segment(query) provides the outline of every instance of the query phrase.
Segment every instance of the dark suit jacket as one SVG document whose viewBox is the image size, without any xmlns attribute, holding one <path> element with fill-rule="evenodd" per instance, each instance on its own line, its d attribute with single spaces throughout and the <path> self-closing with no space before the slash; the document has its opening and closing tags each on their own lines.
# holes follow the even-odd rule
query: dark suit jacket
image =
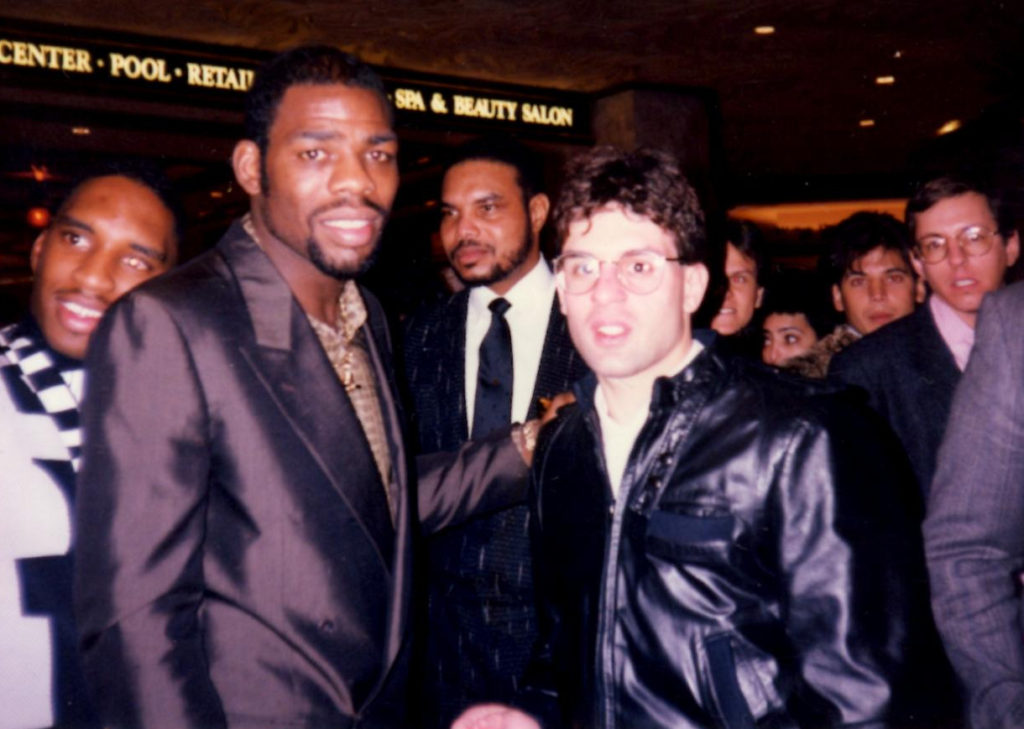
<svg viewBox="0 0 1024 729">
<path fill-rule="evenodd" d="M 961 374 L 948 347 L 936 327 L 928 305 L 921 305 L 911 314 L 888 325 L 852 344 L 834 356 L 830 363 L 829 374 L 844 382 L 860 387 L 867 392 L 870 405 L 886 419 L 903 444 L 922 494 L 925 500 L 934 473 L 936 457 L 948 417 L 953 394 Z"/>
<path fill-rule="evenodd" d="M 1024 727 L 1024 647 L 1020 617 L 1021 602 L 1017 578 L 1024 567 L 1024 283 L 986 296 L 980 313 L 974 350 L 954 399 L 950 419 L 940 452 L 924 530 L 932 587 L 933 609 L 950 658 L 968 692 L 971 725 L 977 729 Z"/>
<path fill-rule="evenodd" d="M 447 727 L 459 710 L 473 701 L 488 700 L 515 701 L 519 677 L 527 664 L 536 633 L 526 508 L 523 504 L 449 530 L 429 540 L 429 631 L 423 670 L 425 715 L 436 715 L 437 726 Z M 425 452 L 455 449 L 468 439 L 465 394 L 465 345 L 469 290 L 465 290 L 419 313 L 407 326 L 405 341 L 405 367 L 421 449 Z M 528 417 L 539 416 L 538 400 L 569 390 L 572 383 L 588 371 L 569 338 L 566 322 L 555 301 L 550 317 Z"/>
<path fill-rule="evenodd" d="M 236 223 L 214 250 L 132 293 L 113 307 L 93 337 L 88 365 L 91 378 L 83 411 L 86 449 L 77 505 L 78 544 L 75 603 L 86 669 L 107 726 L 205 727 L 238 726 L 404 726 L 414 502 L 405 493 L 409 478 L 382 311 L 366 292 L 369 342 L 382 400 L 397 487 L 397 516 L 393 526 L 380 477 L 356 415 L 303 311 L 268 258 Z M 481 486 L 514 490 L 525 469 L 511 444 L 473 446 L 420 488 L 433 528 L 485 505 Z"/>
</svg>

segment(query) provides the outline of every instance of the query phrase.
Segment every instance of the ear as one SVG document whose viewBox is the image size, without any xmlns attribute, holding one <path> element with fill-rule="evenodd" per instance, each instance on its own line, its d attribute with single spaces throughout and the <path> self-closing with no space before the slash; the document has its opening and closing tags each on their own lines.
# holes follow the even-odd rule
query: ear
<svg viewBox="0 0 1024 729">
<path fill-rule="evenodd" d="M 232 164 L 236 179 L 249 196 L 254 196 L 261 194 L 261 155 L 258 145 L 251 140 L 241 140 L 235 144 L 232 156 Z"/>
<path fill-rule="evenodd" d="M 754 304 L 754 310 L 759 309 L 762 304 L 764 292 L 764 287 L 760 285 L 757 289 L 757 292 Z"/>
<path fill-rule="evenodd" d="M 566 309 L 564 301 L 564 295 L 563 287 L 559 281 L 556 285 L 556 292 L 559 304 L 560 311 L 564 316 L 566 313 Z M 556 283 L 558 280 L 556 277 Z"/>
<path fill-rule="evenodd" d="M 709 281 L 709 273 L 707 268 L 703 263 L 684 264 L 684 297 L 683 306 L 685 312 L 692 315 L 701 306 Z"/>
<path fill-rule="evenodd" d="M 833 284 L 831 288 L 832 297 L 832 301 L 834 308 L 837 312 L 846 312 L 842 298 L 840 286 Z"/>
<path fill-rule="evenodd" d="M 1007 267 L 1010 267 L 1014 265 L 1018 259 L 1020 252 L 1019 233 L 1016 230 L 1006 241 L 1006 251 Z"/>
<path fill-rule="evenodd" d="M 49 229 L 47 229 L 40 233 L 34 241 L 30 254 L 30 267 L 32 272 L 36 273 L 42 252 Z"/>
<path fill-rule="evenodd" d="M 912 254 L 910 258 L 911 264 L 917 274 L 919 281 L 926 281 L 924 265 L 923 262 L 916 254 Z"/>
<path fill-rule="evenodd" d="M 915 294 L 914 299 L 917 304 L 920 304 L 924 302 L 927 296 L 927 288 L 924 279 L 919 274 L 915 279 Z"/>
<path fill-rule="evenodd" d="M 528 204 L 528 211 L 530 222 L 530 226 L 534 237 L 538 236 L 547 218 L 550 208 L 550 200 L 546 194 L 542 193 L 538 193 L 531 197 Z"/>
</svg>

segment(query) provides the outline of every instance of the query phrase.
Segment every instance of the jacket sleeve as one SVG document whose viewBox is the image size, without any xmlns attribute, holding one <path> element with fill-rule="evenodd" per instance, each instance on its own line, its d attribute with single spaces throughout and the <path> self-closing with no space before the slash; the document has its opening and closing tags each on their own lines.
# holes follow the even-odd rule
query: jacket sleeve
<svg viewBox="0 0 1024 729">
<path fill-rule="evenodd" d="M 523 502 L 528 489 L 528 468 L 515 445 L 509 432 L 505 431 L 479 440 L 466 442 L 458 451 L 417 456 L 419 514 L 424 530 L 429 533 L 460 523 L 468 519 Z"/>
<path fill-rule="evenodd" d="M 217 727 L 226 724 L 220 702 L 208 673 L 204 648 L 201 603 L 203 592 L 204 506 L 208 497 L 209 451 L 206 444 L 208 425 L 204 400 L 185 337 L 161 305 L 149 298 L 133 297 L 113 307 L 93 337 L 87 367 L 90 376 L 83 412 L 85 450 L 77 500 L 75 603 L 84 667 L 106 727 Z"/>
<path fill-rule="evenodd" d="M 1024 359 L 1020 323 L 1024 306 L 998 308 L 1001 302 L 1022 302 L 1020 287 L 1005 293 L 1018 296 L 987 298 L 980 316 L 975 347 L 953 402 L 951 415 L 939 456 L 924 531 L 932 588 L 933 610 L 949 656 L 968 692 L 971 725 L 980 729 L 1024 726 L 1024 650 L 1017 579 L 1024 565 Z"/>
<path fill-rule="evenodd" d="M 826 407 L 822 422 L 804 421 L 793 432 L 777 476 L 775 506 L 778 517 L 778 555 L 784 586 L 784 620 L 797 654 L 803 682 L 828 706 L 829 721 L 843 725 L 884 726 L 889 719 L 893 694 L 905 672 L 908 622 L 913 590 L 926 595 L 924 579 L 914 585 L 914 563 L 923 578 L 923 559 L 906 498 L 901 498 L 901 484 L 892 479 L 897 469 L 876 433 L 866 426 L 870 414 L 855 406 L 836 410 L 834 401 Z"/>
</svg>

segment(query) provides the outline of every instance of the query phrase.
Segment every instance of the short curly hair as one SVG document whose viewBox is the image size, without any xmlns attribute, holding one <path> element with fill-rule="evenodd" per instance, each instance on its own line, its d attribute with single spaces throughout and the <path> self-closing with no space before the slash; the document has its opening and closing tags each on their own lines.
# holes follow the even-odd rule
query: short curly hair
<svg viewBox="0 0 1024 729">
<path fill-rule="evenodd" d="M 591 218 L 599 209 L 609 205 L 618 205 L 634 214 L 648 219 L 674 236 L 679 258 L 684 263 L 705 262 L 707 244 L 704 215 L 695 192 L 682 173 L 677 159 L 669 153 L 656 149 L 642 148 L 630 153 L 610 146 L 598 146 L 574 158 L 567 163 L 565 180 L 553 214 L 559 249 L 563 245 L 571 223 Z"/>
</svg>

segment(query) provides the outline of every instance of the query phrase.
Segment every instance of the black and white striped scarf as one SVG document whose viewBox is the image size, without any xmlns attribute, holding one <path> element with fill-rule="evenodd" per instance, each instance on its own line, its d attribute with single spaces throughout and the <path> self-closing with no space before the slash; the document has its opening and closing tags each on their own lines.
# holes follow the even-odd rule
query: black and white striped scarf
<svg viewBox="0 0 1024 729">
<path fill-rule="evenodd" d="M 41 332 L 32 320 L 26 320 L 0 329 L 0 379 L 7 388 L 18 409 L 27 413 L 47 412 L 53 420 L 68 453 L 68 460 L 77 474 L 81 453 L 81 436 L 78 401 L 72 388 L 76 378 L 81 379 L 81 364 L 53 352 L 47 345 Z"/>
</svg>

